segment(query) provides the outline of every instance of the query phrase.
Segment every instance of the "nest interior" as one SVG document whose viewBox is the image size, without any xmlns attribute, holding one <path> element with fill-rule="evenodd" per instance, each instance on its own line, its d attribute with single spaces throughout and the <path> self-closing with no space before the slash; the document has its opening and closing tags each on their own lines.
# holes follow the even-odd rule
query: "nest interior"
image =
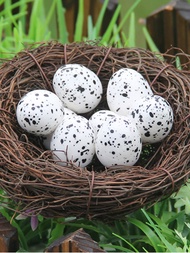
<svg viewBox="0 0 190 253">
<path fill-rule="evenodd" d="M 119 48 L 99 46 L 92 43 L 73 43 L 66 45 L 53 42 L 46 44 L 42 44 L 37 47 L 22 51 L 16 57 L 3 63 L 0 68 L 0 181 L 0 186 L 14 202 L 18 212 L 28 212 L 32 214 L 40 213 L 47 217 L 85 217 L 92 219 L 113 220 L 113 218 L 120 218 L 142 207 L 156 202 L 168 196 L 179 189 L 182 184 L 187 181 L 190 171 L 189 113 L 190 103 L 190 76 L 184 65 L 182 70 L 177 69 L 175 65 L 176 57 L 169 54 L 155 54 L 145 49 L 133 48 Z M 53 162 L 50 151 L 44 149 L 39 138 L 26 133 L 18 125 L 15 114 L 17 103 L 23 95 L 32 90 L 41 88 L 53 91 L 52 84 L 53 75 L 60 66 L 69 63 L 80 63 L 92 70 L 98 75 L 103 85 L 104 95 L 97 109 L 108 109 L 106 101 L 106 90 L 108 81 L 113 73 L 123 67 L 133 68 L 141 73 L 148 81 L 154 93 L 167 99 L 174 111 L 174 124 L 171 132 L 168 137 L 158 144 L 144 147 L 144 153 L 135 166 L 116 166 L 109 168 L 105 168 L 95 160 L 88 168 L 83 169 L 74 165 L 63 167 Z M 180 51 L 179 55 L 185 56 L 189 64 L 190 57 Z M 94 112 L 90 112 L 86 117 L 90 116 Z"/>
</svg>

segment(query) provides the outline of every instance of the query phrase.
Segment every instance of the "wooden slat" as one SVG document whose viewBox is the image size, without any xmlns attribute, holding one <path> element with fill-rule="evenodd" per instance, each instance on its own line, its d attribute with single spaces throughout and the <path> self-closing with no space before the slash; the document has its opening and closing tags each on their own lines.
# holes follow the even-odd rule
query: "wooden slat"
<svg viewBox="0 0 190 253">
<path fill-rule="evenodd" d="M 186 53 L 190 53 L 190 4 L 184 1 L 179 1 L 175 0 L 177 1 L 172 1 L 168 3 L 168 4 L 157 10 L 148 17 L 147 18 L 147 28 L 155 43 L 161 52 L 165 52 L 172 47 L 177 47 L 181 49 Z M 175 50 L 169 52 L 175 54 Z"/>
<path fill-rule="evenodd" d="M 52 243 L 49 247 L 45 249 L 45 253 L 50 252 L 94 252 L 106 252 L 100 248 L 97 243 L 98 242 L 93 241 L 89 234 L 88 234 L 82 229 L 78 229 L 78 230 L 74 232 L 60 238 Z"/>
<path fill-rule="evenodd" d="M 12 226 L 10 224 L 0 213 L 0 252 L 16 252 L 19 248 L 19 244 L 17 230 Z"/>
<path fill-rule="evenodd" d="M 164 52 L 168 50 L 167 49 L 172 47 L 175 46 L 176 46 L 176 29 L 175 25 L 174 10 L 172 6 L 168 6 L 163 12 L 163 16 L 164 34 L 164 44 L 163 49 L 164 47 Z M 161 36 L 162 38 L 162 35 Z"/>
</svg>

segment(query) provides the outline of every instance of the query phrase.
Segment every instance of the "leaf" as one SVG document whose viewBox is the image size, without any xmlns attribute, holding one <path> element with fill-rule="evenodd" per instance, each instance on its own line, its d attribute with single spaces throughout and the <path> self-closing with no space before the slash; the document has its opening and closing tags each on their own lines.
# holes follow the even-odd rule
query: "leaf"
<svg viewBox="0 0 190 253">
<path fill-rule="evenodd" d="M 138 252 L 138 250 L 129 242 L 121 236 L 117 234 L 113 233 L 112 234 L 117 237 L 121 240 L 125 242 L 125 243 L 129 245 L 134 252 Z"/>
<path fill-rule="evenodd" d="M 162 245 L 165 247 L 160 247 L 163 249 L 164 248 L 168 249 L 166 250 L 170 252 L 175 252 L 175 247 L 172 247 L 174 246 L 170 243 L 169 243 L 160 230 L 154 223 L 146 211 L 142 209 L 142 211 L 147 219 L 149 223 L 149 224 L 154 230 L 157 236 L 159 237 L 160 241 L 160 245 Z"/>
<path fill-rule="evenodd" d="M 48 242 L 48 244 L 50 244 L 57 239 L 63 235 L 64 233 L 65 226 L 63 222 L 64 222 L 64 218 L 60 219 L 62 218 L 58 219 L 54 221 L 55 225 L 53 229 L 51 231 L 50 236 Z"/>
<path fill-rule="evenodd" d="M 158 245 L 162 245 L 162 242 L 161 241 L 154 231 L 147 225 L 143 223 L 143 222 L 133 218 L 129 218 L 128 221 L 136 226 L 145 234 L 147 238 L 150 243 L 150 244 L 154 249 L 157 252 L 163 252 L 163 248 Z"/>
<path fill-rule="evenodd" d="M 38 217 L 36 215 L 32 215 L 31 218 L 31 227 L 32 231 L 35 231 L 37 229 L 38 225 Z"/>
</svg>

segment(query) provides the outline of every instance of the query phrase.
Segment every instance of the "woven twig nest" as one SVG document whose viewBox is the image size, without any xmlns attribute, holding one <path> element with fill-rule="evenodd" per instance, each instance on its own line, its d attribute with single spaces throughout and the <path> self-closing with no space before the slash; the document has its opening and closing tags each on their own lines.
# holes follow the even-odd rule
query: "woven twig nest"
<svg viewBox="0 0 190 253">
<path fill-rule="evenodd" d="M 190 171 L 190 138 L 189 134 L 190 78 L 188 71 L 176 69 L 174 65 L 176 58 L 170 54 L 156 55 L 148 50 L 140 49 L 116 48 L 100 46 L 88 43 L 76 43 L 65 45 L 57 43 L 41 44 L 38 48 L 23 51 L 11 60 L 3 63 L 0 69 L 0 122 L 0 186 L 14 202 L 18 212 L 40 213 L 47 217 L 69 217 L 67 216 L 94 218 L 105 220 L 122 217 L 148 204 L 152 204 L 168 196 L 177 190 L 188 178 Z M 52 160 L 51 152 L 44 149 L 39 138 L 24 132 L 17 123 L 15 111 L 18 102 L 22 96 L 31 90 L 41 88 L 53 91 L 52 86 L 53 75 L 60 66 L 67 63 L 81 63 L 96 73 L 102 82 L 105 94 L 109 78 L 116 71 L 123 67 L 133 68 L 141 73 L 148 81 L 154 93 L 167 99 L 174 111 L 174 124 L 171 132 L 162 142 L 143 147 L 143 152 L 136 166 L 117 166 L 109 168 L 105 168 L 95 159 L 91 165 L 84 169 L 74 166 L 60 166 Z M 108 109 L 105 95 L 102 100 L 97 109 Z M 179 51 L 179 55 L 185 56 L 189 64 L 190 57 Z M 167 58 L 167 62 L 159 59 L 160 57 Z"/>
</svg>

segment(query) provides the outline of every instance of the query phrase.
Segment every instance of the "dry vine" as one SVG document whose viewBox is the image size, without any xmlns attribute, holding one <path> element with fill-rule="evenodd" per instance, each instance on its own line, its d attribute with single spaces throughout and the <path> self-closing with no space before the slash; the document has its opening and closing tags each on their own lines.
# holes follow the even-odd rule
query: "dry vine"
<svg viewBox="0 0 190 253">
<path fill-rule="evenodd" d="M 152 204 L 168 196 L 179 188 L 187 179 L 190 173 L 190 138 L 189 134 L 190 118 L 190 76 L 184 63 L 183 70 L 175 69 L 175 57 L 169 54 L 156 55 L 148 50 L 133 48 L 117 48 L 98 46 L 92 43 L 76 43 L 65 45 L 57 43 L 41 44 L 39 47 L 21 52 L 11 60 L 4 62 L 0 68 L 0 186 L 15 203 L 15 207 L 20 208 L 18 212 L 29 210 L 33 213 L 40 213 L 48 217 L 65 217 L 69 216 L 95 218 L 106 220 L 122 217 L 148 204 Z M 62 167 L 54 163 L 51 158 L 51 152 L 44 149 L 39 138 L 23 132 L 17 123 L 15 115 L 16 106 L 20 98 L 29 91 L 38 88 L 52 90 L 52 78 L 58 67 L 66 63 L 81 63 L 97 73 L 102 82 L 104 90 L 104 95 L 98 109 L 108 109 L 105 96 L 108 80 L 114 72 L 123 67 L 128 67 L 138 70 L 148 81 L 154 93 L 162 96 L 168 100 L 174 111 L 174 124 L 171 134 L 162 142 L 143 149 L 149 152 L 148 156 L 143 155 L 135 166 L 117 166 L 110 168 L 105 168 L 94 159 L 92 164 L 87 169 L 82 169 L 73 165 Z M 186 54 L 187 64 L 189 64 L 190 58 Z M 167 58 L 164 62 L 160 57 Z"/>
</svg>

